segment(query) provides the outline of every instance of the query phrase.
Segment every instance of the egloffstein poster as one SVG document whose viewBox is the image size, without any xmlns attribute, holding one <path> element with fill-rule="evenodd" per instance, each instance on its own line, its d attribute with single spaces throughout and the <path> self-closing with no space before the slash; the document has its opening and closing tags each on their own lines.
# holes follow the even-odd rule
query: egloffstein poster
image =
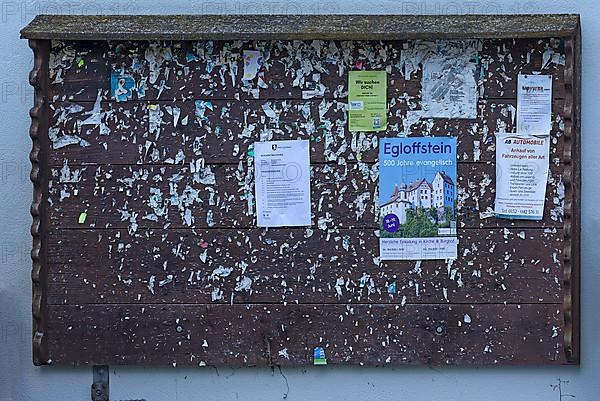
<svg viewBox="0 0 600 401">
<path fill-rule="evenodd" d="M 456 137 L 413 137 L 411 138 L 380 138 L 379 149 L 380 172 L 379 176 L 380 228 L 380 256 L 382 260 L 402 260 L 453 259 L 457 257 L 456 215 L 457 203 L 456 172 Z"/>
</svg>

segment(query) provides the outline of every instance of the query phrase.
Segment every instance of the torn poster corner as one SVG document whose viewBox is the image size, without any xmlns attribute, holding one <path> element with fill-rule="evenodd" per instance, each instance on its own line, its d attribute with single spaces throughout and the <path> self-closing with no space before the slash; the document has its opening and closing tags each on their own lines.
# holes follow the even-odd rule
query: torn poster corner
<svg viewBox="0 0 600 401">
<path fill-rule="evenodd" d="M 214 108 L 214 107 L 211 101 L 201 100 L 195 100 L 195 115 L 197 119 L 200 122 L 209 120 L 208 119 L 205 114 L 207 109 L 213 112 Z"/>
</svg>

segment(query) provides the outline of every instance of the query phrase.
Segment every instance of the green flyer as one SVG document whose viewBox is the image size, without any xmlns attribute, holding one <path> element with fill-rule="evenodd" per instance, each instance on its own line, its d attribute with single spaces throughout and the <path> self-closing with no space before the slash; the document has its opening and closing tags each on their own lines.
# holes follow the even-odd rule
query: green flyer
<svg viewBox="0 0 600 401">
<path fill-rule="evenodd" d="M 386 99 L 387 89 L 387 75 L 386 71 L 349 71 L 348 97 L 349 105 L 349 131 L 382 131 L 386 129 L 387 121 L 387 103 Z"/>
</svg>

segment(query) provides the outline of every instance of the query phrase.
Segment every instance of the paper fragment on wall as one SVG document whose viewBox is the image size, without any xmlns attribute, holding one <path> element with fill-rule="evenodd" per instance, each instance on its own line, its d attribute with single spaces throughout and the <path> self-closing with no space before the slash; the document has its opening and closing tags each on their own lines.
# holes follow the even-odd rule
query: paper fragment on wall
<svg viewBox="0 0 600 401">
<path fill-rule="evenodd" d="M 133 90 L 136 89 L 136 84 L 135 80 L 131 75 L 123 74 L 113 71 L 111 74 L 111 93 L 113 98 L 118 102 L 124 102 L 131 99 L 133 95 Z"/>
<path fill-rule="evenodd" d="M 256 50 L 244 50 L 243 53 L 244 66 L 244 70 L 243 81 L 251 80 L 255 78 L 262 64 L 262 57 L 260 51 Z"/>
<path fill-rule="evenodd" d="M 214 109 L 212 102 L 203 100 L 195 100 L 195 115 L 197 119 L 200 123 L 202 121 L 206 121 L 209 119 L 205 115 L 207 109 L 211 111 L 215 110 Z"/>
<path fill-rule="evenodd" d="M 477 118 L 477 101 L 478 97 L 477 84 L 475 77 L 477 68 L 476 58 L 480 41 L 475 40 L 465 41 L 443 41 L 431 42 L 417 41 L 409 43 L 406 49 L 402 49 L 400 66 L 406 80 L 410 79 L 412 73 L 422 66 L 422 118 L 462 118 L 473 119 Z"/>
</svg>

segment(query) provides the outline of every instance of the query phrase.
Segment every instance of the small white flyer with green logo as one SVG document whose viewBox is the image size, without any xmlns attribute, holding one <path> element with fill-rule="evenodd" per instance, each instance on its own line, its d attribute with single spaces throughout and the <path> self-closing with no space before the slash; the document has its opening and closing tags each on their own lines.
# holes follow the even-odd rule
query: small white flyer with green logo
<svg viewBox="0 0 600 401">
<path fill-rule="evenodd" d="M 349 131 L 382 131 L 386 129 L 387 123 L 387 71 L 349 71 L 348 99 L 348 106 Z"/>
</svg>

